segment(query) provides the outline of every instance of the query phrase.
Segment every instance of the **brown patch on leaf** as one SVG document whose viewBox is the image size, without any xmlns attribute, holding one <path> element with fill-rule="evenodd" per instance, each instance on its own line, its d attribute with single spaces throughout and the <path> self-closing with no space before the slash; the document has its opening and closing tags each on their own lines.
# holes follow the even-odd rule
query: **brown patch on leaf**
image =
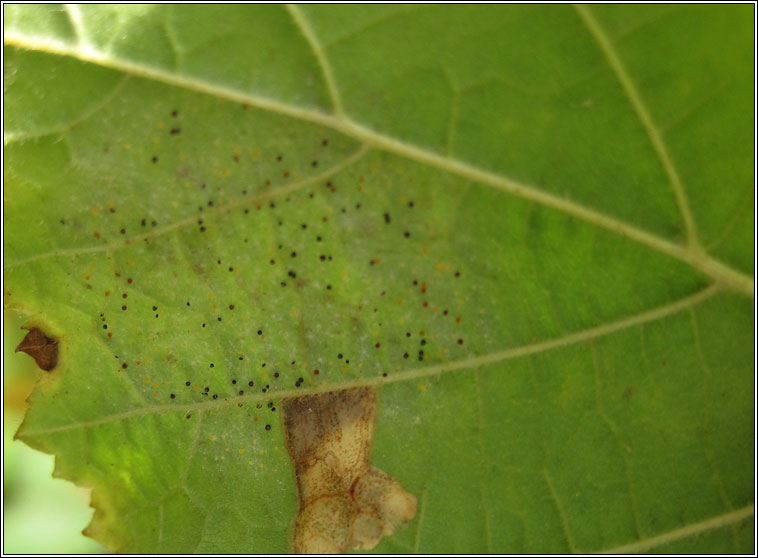
<svg viewBox="0 0 758 558">
<path fill-rule="evenodd" d="M 58 359 L 58 341 L 49 337 L 38 328 L 33 327 L 26 335 L 19 345 L 16 347 L 15 352 L 22 352 L 26 353 L 32 357 L 40 368 L 46 371 L 50 371 L 57 365 Z"/>
<path fill-rule="evenodd" d="M 375 547 L 383 536 L 392 534 L 398 527 L 412 519 L 416 512 L 416 498 L 404 490 L 397 481 L 370 464 L 376 409 L 376 388 L 364 387 L 287 399 L 283 401 L 283 418 L 287 448 L 295 468 L 298 491 L 299 511 L 295 522 L 294 549 L 295 553 L 343 553 L 347 548 L 368 549 Z"/>
</svg>

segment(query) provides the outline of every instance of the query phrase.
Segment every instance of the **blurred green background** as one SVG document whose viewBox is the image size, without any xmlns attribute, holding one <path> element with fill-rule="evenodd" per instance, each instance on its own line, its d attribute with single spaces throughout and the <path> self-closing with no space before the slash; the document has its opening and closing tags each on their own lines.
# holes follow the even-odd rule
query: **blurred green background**
<svg viewBox="0 0 758 558">
<path fill-rule="evenodd" d="M 81 534 L 91 519 L 93 511 L 89 506 L 89 490 L 80 488 L 65 480 L 53 478 L 54 457 L 34 450 L 13 438 L 26 410 L 26 399 L 39 375 L 43 373 L 29 356 L 13 351 L 26 332 L 20 329 L 24 321 L 17 315 L 7 312 L 4 316 L 3 395 L 3 471 L 3 511 L 4 517 L 3 552 L 8 554 L 83 553 L 103 553 L 109 551 L 93 540 Z"/>
</svg>

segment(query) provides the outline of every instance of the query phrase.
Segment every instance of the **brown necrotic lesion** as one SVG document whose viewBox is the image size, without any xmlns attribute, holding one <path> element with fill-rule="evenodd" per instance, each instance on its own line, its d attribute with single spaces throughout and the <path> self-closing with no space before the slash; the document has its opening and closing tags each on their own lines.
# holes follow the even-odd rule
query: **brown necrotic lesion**
<svg viewBox="0 0 758 558">
<path fill-rule="evenodd" d="M 15 352 L 23 352 L 31 356 L 42 370 L 51 371 L 56 367 L 58 360 L 58 341 L 48 336 L 40 329 L 36 327 L 31 327 L 21 343 L 16 347 Z"/>
<path fill-rule="evenodd" d="M 382 471 L 370 465 L 377 401 L 376 388 L 362 387 L 288 399 L 283 402 L 283 418 L 287 447 L 295 468 L 299 508 L 294 531 L 294 552 L 299 553 L 342 553 L 348 548 L 373 549 L 383 536 L 392 534 L 398 527 L 412 519 L 416 512 L 416 498 L 404 490 L 398 482 Z"/>
</svg>

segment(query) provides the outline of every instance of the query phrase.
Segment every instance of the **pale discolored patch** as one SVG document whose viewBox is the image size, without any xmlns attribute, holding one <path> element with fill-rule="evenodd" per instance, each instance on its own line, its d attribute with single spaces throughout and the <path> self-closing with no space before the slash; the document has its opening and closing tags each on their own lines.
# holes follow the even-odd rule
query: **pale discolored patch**
<svg viewBox="0 0 758 558">
<path fill-rule="evenodd" d="M 295 553 L 343 553 L 347 548 L 366 549 L 374 548 L 383 536 L 392 534 L 398 527 L 412 519 L 416 512 L 416 498 L 404 490 L 396 480 L 370 464 L 376 409 L 376 389 L 364 387 L 287 399 L 283 403 L 283 418 L 287 447 L 295 468 L 298 491 L 299 512 L 295 522 L 294 549 Z"/>
</svg>

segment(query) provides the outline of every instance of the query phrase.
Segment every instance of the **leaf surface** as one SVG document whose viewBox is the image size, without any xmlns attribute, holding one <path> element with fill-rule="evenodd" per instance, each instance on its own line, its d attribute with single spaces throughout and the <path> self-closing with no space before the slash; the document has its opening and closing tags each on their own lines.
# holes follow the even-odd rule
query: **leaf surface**
<svg viewBox="0 0 758 558">
<path fill-rule="evenodd" d="M 59 342 L 59 364 L 39 383 L 19 435 L 26 443 L 56 455 L 56 474 L 93 489 L 92 537 L 125 552 L 287 552 L 296 508 L 295 484 L 279 418 L 281 398 L 367 384 L 381 388 L 373 461 L 419 499 L 419 511 L 410 525 L 375 548 L 380 552 L 751 552 L 753 541 L 753 239 L 752 20 L 747 6 L 381 6 L 5 6 L 5 303 Z"/>
</svg>

